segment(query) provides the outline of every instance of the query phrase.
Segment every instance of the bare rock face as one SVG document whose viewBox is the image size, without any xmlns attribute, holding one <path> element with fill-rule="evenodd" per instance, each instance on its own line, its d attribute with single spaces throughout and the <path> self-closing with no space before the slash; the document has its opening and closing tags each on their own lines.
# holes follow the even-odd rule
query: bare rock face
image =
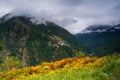
<svg viewBox="0 0 120 80">
<path fill-rule="evenodd" d="M 22 65 L 23 67 L 27 67 L 29 64 L 29 54 L 27 49 L 25 48 L 24 47 L 22 54 Z"/>
</svg>

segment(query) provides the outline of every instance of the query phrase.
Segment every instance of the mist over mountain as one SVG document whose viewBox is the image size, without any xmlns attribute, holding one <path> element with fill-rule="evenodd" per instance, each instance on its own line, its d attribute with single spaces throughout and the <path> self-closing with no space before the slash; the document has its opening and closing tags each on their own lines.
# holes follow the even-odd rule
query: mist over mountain
<svg viewBox="0 0 120 80">
<path fill-rule="evenodd" d="M 29 15 L 36 18 L 34 19 L 40 22 L 44 20 L 45 20 L 53 22 L 67 30 L 71 33 L 74 34 L 81 32 L 82 30 L 91 25 L 112 25 L 119 24 L 120 20 L 120 1 L 118 0 L 89 0 L 91 1 L 85 0 L 49 0 L 18 0 L 0 0 L 0 17 L 8 13 L 12 13 L 12 15 Z"/>
<path fill-rule="evenodd" d="M 120 24 L 116 25 L 112 25 L 114 26 L 110 25 L 96 25 L 90 26 L 84 29 L 82 32 L 85 33 L 98 32 L 115 32 L 120 30 Z"/>
<path fill-rule="evenodd" d="M 115 53 L 119 53 L 120 51 L 120 44 L 119 46 L 120 42 L 120 24 L 112 26 L 108 25 L 99 25 L 87 27 L 83 32 L 83 33 L 76 34 L 76 37 L 80 39 L 83 44 L 85 44 L 85 48 L 86 46 L 85 51 L 86 53 L 98 56 L 109 55 Z"/>
<path fill-rule="evenodd" d="M 72 57 L 75 56 L 75 55 L 80 48 L 78 46 L 82 45 L 81 44 L 80 41 L 71 34 L 66 30 L 60 27 L 54 23 L 52 22 L 46 21 L 45 25 L 44 23 L 36 24 L 31 21 L 31 17 L 21 16 L 15 16 L 10 18 L 6 20 L 7 16 L 10 16 L 8 15 L 10 14 L 6 15 L 0 19 L 0 42 L 4 47 L 4 48 L 0 53 L 0 61 L 2 62 L 3 59 L 8 56 L 15 56 L 21 59 L 23 67 L 24 66 L 26 66 L 39 64 L 44 61 L 53 61 L 61 59 L 68 57 Z"/>
<path fill-rule="evenodd" d="M 120 80 L 120 0 L 0 0 L 0 80 Z"/>
</svg>

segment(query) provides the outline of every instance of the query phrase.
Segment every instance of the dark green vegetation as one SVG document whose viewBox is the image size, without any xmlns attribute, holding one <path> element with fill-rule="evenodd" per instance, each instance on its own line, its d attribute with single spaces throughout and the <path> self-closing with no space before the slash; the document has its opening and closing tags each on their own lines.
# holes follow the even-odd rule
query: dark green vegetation
<svg viewBox="0 0 120 80">
<path fill-rule="evenodd" d="M 35 24 L 30 21 L 31 18 L 25 17 L 26 16 L 13 17 L 7 20 L 4 20 L 5 16 L 4 17 L 0 19 L 0 42 L 3 47 L 5 48 L 1 47 L 0 48 L 2 50 L 0 53 L 0 62 L 2 62 L 5 57 L 9 56 L 13 56 L 17 57 L 22 61 L 22 65 L 25 66 L 34 65 L 39 64 L 44 61 L 53 61 L 69 57 L 73 57 L 78 50 L 80 50 L 76 48 L 80 45 L 80 43 L 78 39 L 77 39 L 67 31 L 55 24 L 51 22 L 46 22 L 46 26 L 45 24 Z"/>
<path fill-rule="evenodd" d="M 82 33 L 76 35 L 76 37 L 80 39 L 82 43 L 83 42 L 85 44 L 85 48 L 84 52 L 97 56 L 101 56 L 110 54 L 115 53 L 119 53 L 120 51 L 120 25 L 117 25 L 113 26 L 107 26 L 91 27 L 86 29 L 93 32 L 89 33 L 84 33 L 80 34 Z M 103 31 L 104 32 L 99 32 L 99 31 Z"/>
</svg>

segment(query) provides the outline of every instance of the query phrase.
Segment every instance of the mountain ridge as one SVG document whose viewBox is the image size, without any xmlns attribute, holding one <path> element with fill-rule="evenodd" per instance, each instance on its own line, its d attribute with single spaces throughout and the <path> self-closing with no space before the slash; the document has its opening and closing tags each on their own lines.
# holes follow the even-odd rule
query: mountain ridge
<svg viewBox="0 0 120 80">
<path fill-rule="evenodd" d="M 0 22 L 0 33 L 1 33 L 0 37 L 0 41 L 5 47 L 4 51 L 6 51 L 5 54 L 3 53 L 2 52 L 0 56 L 5 56 L 3 57 L 12 56 L 16 56 L 22 60 L 23 66 L 35 65 L 39 64 L 44 61 L 46 61 L 48 62 L 57 60 L 62 59 L 68 57 L 73 57 L 79 49 L 76 47 L 79 46 L 81 44 L 77 38 L 76 38 L 66 30 L 55 24 L 51 22 L 47 22 L 45 26 L 45 24 L 36 24 L 31 22 L 30 19 L 30 18 L 23 16 L 16 16 L 11 18 L 6 21 Z M 8 53 L 10 54 L 7 54 Z M 2 59 L 1 60 L 2 62 Z"/>
<path fill-rule="evenodd" d="M 113 25 L 96 25 L 90 26 L 84 29 L 82 32 L 85 33 L 98 32 L 112 32 L 120 30 L 120 24 L 115 25 L 111 26 Z"/>
<path fill-rule="evenodd" d="M 120 51 L 120 45 L 119 47 L 120 41 L 120 35 L 119 37 L 120 33 L 120 24 L 113 26 L 109 26 L 109 28 L 107 24 L 107 26 L 102 26 L 104 25 L 97 27 L 89 27 L 85 29 L 87 30 L 91 30 L 90 32 L 86 33 L 81 33 L 74 35 L 81 40 L 81 43 L 82 41 L 85 45 L 85 52 L 89 54 L 95 55 L 96 56 L 100 56 L 109 55 L 113 53 L 119 53 Z M 105 30 L 103 31 L 100 30 Z"/>
</svg>

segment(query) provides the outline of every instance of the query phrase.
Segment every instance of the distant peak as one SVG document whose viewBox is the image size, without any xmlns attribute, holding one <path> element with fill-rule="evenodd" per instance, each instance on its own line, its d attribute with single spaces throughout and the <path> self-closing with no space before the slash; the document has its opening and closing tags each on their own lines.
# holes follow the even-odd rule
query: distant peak
<svg viewBox="0 0 120 80">
<path fill-rule="evenodd" d="M 0 17 L 0 22 L 6 21 L 6 20 L 10 19 L 11 15 L 10 13 L 6 14 L 4 16 Z"/>
<path fill-rule="evenodd" d="M 40 21 L 42 22 L 39 22 L 35 17 L 28 15 L 12 15 L 11 13 L 7 13 L 9 14 L 6 14 L 0 18 L 0 22 L 4 22 L 9 20 L 12 19 L 19 18 L 17 19 L 30 21 L 33 23 L 39 25 L 37 24 L 42 24 L 47 25 L 47 23 L 53 23 L 49 21 L 48 21 L 43 18 L 42 17 Z"/>
<path fill-rule="evenodd" d="M 10 19 L 19 18 L 30 19 L 33 18 L 27 15 L 21 15 L 17 16 L 10 14 L 12 13 L 7 13 L 9 14 L 6 14 L 0 18 L 0 21 L 4 22 Z"/>
<path fill-rule="evenodd" d="M 112 25 L 114 26 L 110 25 L 96 25 L 90 26 L 86 28 L 82 31 L 82 33 L 86 33 L 97 32 L 112 32 L 120 30 L 120 24 L 116 25 Z"/>
</svg>

